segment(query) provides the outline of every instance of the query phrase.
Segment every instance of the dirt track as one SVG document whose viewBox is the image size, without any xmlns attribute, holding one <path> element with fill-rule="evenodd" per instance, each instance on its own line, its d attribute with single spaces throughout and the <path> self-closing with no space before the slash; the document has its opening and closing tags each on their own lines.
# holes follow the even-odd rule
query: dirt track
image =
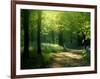
<svg viewBox="0 0 100 79">
<path fill-rule="evenodd" d="M 84 61 L 81 54 L 77 53 L 79 54 L 76 53 L 68 52 L 63 52 L 59 53 L 52 53 L 51 58 L 51 62 L 50 67 L 56 68 L 54 67 L 76 67 L 74 66 L 78 67 L 76 66 L 82 66 L 84 63 Z"/>
</svg>

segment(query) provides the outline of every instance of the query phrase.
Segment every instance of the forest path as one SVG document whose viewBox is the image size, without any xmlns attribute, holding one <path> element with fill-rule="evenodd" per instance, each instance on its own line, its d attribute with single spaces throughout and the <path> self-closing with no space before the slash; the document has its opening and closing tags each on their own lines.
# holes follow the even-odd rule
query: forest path
<svg viewBox="0 0 100 79">
<path fill-rule="evenodd" d="M 69 67 L 82 66 L 84 65 L 84 61 L 81 54 L 79 53 L 66 52 L 62 52 L 60 53 L 52 53 L 51 56 L 51 62 L 50 67 L 54 67 L 52 68 L 59 67 Z"/>
</svg>

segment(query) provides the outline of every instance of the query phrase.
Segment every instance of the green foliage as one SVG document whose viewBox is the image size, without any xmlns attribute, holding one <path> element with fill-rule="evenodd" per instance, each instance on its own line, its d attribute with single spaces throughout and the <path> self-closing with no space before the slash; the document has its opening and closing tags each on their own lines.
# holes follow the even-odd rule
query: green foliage
<svg viewBox="0 0 100 79">
<path fill-rule="evenodd" d="M 62 37 L 64 37 L 63 39 L 63 43 L 66 43 L 67 45 L 68 47 L 68 45 L 71 46 L 75 45 L 74 40 L 76 40 L 75 42 L 77 43 L 77 35 L 80 40 L 83 36 L 83 32 L 86 38 L 87 39 L 85 40 L 90 39 L 90 13 L 88 12 L 81 12 L 65 11 L 50 11 L 46 10 L 48 11 L 44 10 L 43 11 L 39 10 L 28 10 L 30 11 L 29 22 L 29 42 L 31 45 L 31 42 L 37 42 L 37 34 L 38 26 L 37 28 L 38 23 L 37 25 L 38 17 L 38 12 L 42 12 L 41 17 L 41 31 L 40 29 L 41 36 L 41 40 L 42 42 L 51 43 L 51 42 L 54 43 L 58 43 L 59 39 L 58 36 L 61 31 L 62 33 Z M 22 10 L 21 13 L 22 11 L 21 16 L 21 46 L 25 45 L 24 44 L 23 42 L 24 40 L 24 35 L 23 26 L 24 28 L 23 21 L 23 14 L 24 14 Z"/>
<path fill-rule="evenodd" d="M 51 59 L 51 53 L 43 53 L 44 64 L 46 68 L 48 65 L 49 63 L 50 65 Z"/>
<path fill-rule="evenodd" d="M 47 53 L 52 53 L 50 52 L 56 53 L 64 50 L 65 49 L 61 46 L 57 44 L 44 43 L 43 42 L 41 46 L 42 48 L 42 52 Z"/>
<path fill-rule="evenodd" d="M 85 64 L 89 65 L 90 63 L 90 52 L 85 49 L 83 49 L 82 54 L 83 58 L 85 62 Z"/>
<path fill-rule="evenodd" d="M 75 49 L 83 47 L 80 45 L 78 45 L 78 43 L 82 43 L 82 39 L 84 36 L 82 35 L 85 35 L 85 40 L 90 40 L 90 13 L 88 12 L 82 12 L 64 11 L 55 11 L 41 10 L 28 10 L 29 12 L 29 16 L 27 17 L 29 22 L 27 23 L 28 27 L 28 37 L 29 35 L 28 42 L 30 43 L 26 45 L 30 45 L 28 47 L 30 57 L 31 57 L 38 61 L 40 55 L 39 54 L 38 50 L 39 48 L 39 51 L 41 48 L 42 52 L 40 50 L 41 56 L 42 55 L 43 55 L 44 61 L 45 64 L 49 63 L 50 59 L 50 54 L 52 53 L 56 53 L 70 51 L 72 50 L 70 49 L 77 48 Z M 25 37 L 24 39 L 25 34 L 24 27 L 25 29 L 25 24 L 23 24 L 24 18 L 25 13 L 21 10 L 21 42 L 21 53 L 23 53 L 24 49 Z M 87 52 L 87 50 L 83 50 L 82 55 L 84 59 L 87 64 L 90 62 L 90 53 Z M 33 61 L 36 63 L 38 62 Z"/>
</svg>

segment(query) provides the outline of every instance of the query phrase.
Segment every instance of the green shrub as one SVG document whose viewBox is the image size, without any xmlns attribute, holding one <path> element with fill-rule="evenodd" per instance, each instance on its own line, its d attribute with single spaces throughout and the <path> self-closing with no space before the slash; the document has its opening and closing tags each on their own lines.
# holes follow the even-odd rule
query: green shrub
<svg viewBox="0 0 100 79">
<path fill-rule="evenodd" d="M 88 50 L 83 49 L 82 54 L 83 58 L 85 62 L 85 64 L 89 65 L 90 63 L 90 52 L 86 51 Z"/>
<path fill-rule="evenodd" d="M 61 46 L 57 44 L 51 44 L 47 43 L 43 43 L 41 44 L 42 48 L 42 52 L 50 53 L 51 52 L 55 52 L 53 53 L 59 52 L 64 50 L 65 49 Z"/>
</svg>

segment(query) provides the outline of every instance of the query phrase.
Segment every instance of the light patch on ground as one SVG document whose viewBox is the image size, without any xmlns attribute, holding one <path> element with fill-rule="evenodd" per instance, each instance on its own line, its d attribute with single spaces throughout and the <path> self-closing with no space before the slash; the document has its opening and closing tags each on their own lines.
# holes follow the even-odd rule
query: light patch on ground
<svg viewBox="0 0 100 79">
<path fill-rule="evenodd" d="M 69 52 L 63 52 L 59 53 L 52 53 L 51 58 L 51 62 L 50 67 L 70 67 L 77 66 L 81 66 L 85 63 L 84 62 L 82 58 L 82 55 L 80 54 Z"/>
</svg>

